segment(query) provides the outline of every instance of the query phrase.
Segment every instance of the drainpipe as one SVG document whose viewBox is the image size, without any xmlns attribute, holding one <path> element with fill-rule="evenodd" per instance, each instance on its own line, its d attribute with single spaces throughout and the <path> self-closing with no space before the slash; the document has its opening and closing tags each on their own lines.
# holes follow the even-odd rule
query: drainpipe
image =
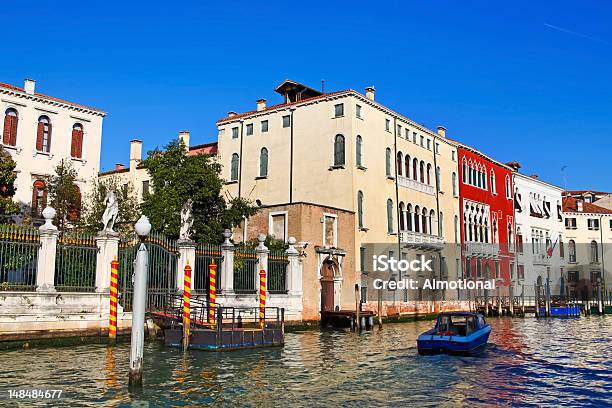
<svg viewBox="0 0 612 408">
<path fill-rule="evenodd" d="M 293 194 L 292 196 L 293 185 L 293 165 L 294 143 L 294 113 L 295 109 L 293 106 L 290 110 L 290 166 L 289 189 L 289 204 L 293 204 L 292 203 Z"/>
<path fill-rule="evenodd" d="M 243 128 L 244 122 L 241 118 L 240 123 L 240 146 L 239 165 L 238 186 L 238 198 L 241 198 L 241 177 L 242 173 L 243 153 Z"/>
<path fill-rule="evenodd" d="M 433 152 L 434 172 L 435 186 L 436 208 L 436 215 L 438 219 L 438 235 L 442 238 L 441 230 L 442 226 L 440 222 L 440 214 L 439 207 L 440 209 L 439 200 L 439 193 L 440 187 L 438 183 L 440 182 L 439 178 L 441 178 L 441 170 L 440 172 L 440 176 L 438 176 L 437 169 L 436 145 L 438 138 L 434 134 L 433 145 Z M 442 250 L 438 251 L 439 263 L 439 274 L 440 282 L 442 279 L 442 270 L 443 266 L 442 257 Z M 444 290 L 442 289 L 442 293 L 445 294 Z"/>
</svg>

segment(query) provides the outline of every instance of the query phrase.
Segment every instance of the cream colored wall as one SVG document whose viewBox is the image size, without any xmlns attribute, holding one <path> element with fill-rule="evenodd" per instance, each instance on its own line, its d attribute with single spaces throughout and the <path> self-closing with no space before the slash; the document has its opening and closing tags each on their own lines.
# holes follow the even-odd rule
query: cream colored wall
<svg viewBox="0 0 612 408">
<path fill-rule="evenodd" d="M 36 95 L 28 95 L 19 91 L 5 93 L 5 89 L 0 89 L 1 93 L 0 102 L 0 112 L 3 123 L 5 111 L 9 108 L 15 108 L 18 113 L 18 124 L 16 148 L 4 146 L 17 164 L 16 168 L 17 178 L 15 183 L 16 189 L 14 200 L 22 206 L 31 206 L 33 182 L 38 179 L 43 179 L 54 174 L 55 168 L 63 159 L 69 161 L 77 172 L 78 176 L 77 183 L 83 196 L 87 194 L 92 181 L 97 175 L 99 170 L 102 127 L 104 112 L 90 110 L 42 98 Z M 41 115 L 46 115 L 52 124 L 50 154 L 36 152 L 36 144 L 38 120 Z M 71 158 L 71 152 L 72 128 L 75 123 L 81 123 L 84 131 L 82 159 Z"/>
</svg>

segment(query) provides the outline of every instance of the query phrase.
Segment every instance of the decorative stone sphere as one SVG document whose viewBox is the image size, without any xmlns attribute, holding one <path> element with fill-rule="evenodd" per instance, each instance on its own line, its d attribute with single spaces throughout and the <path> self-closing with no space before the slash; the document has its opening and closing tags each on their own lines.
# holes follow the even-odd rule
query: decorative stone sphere
<svg viewBox="0 0 612 408">
<path fill-rule="evenodd" d="M 266 238 L 266 235 L 262 233 L 260 233 L 257 238 L 260 243 L 261 243 L 265 242 Z"/>
<path fill-rule="evenodd" d="M 142 239 L 146 238 L 149 234 L 151 230 L 151 225 L 148 219 L 145 215 L 142 215 L 135 225 L 135 230 L 138 236 Z"/>
<path fill-rule="evenodd" d="M 56 211 L 53 207 L 49 206 L 47 206 L 42 212 L 42 214 L 45 219 L 46 220 L 50 220 L 54 219 L 56 215 Z"/>
<path fill-rule="evenodd" d="M 290 245 L 295 245 L 297 242 L 296 238 L 292 236 L 290 238 L 289 236 L 288 243 Z"/>
<path fill-rule="evenodd" d="M 232 234 L 231 230 L 229 229 L 225 229 L 223 232 L 223 236 L 226 240 L 227 239 L 231 238 Z"/>
</svg>

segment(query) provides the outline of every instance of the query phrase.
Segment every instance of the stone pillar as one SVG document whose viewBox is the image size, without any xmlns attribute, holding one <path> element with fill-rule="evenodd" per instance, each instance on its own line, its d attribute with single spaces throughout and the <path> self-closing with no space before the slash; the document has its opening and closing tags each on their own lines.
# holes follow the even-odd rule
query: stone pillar
<svg viewBox="0 0 612 408">
<path fill-rule="evenodd" d="M 178 292 L 182 293 L 184 288 L 184 270 L 186 265 L 189 264 L 193 271 L 191 278 L 191 289 L 194 290 L 195 286 L 195 275 L 197 274 L 195 270 L 195 255 L 196 245 L 194 241 L 189 239 L 179 239 L 177 243 L 179 254 L 177 262 L 177 267 L 176 286 Z"/>
<path fill-rule="evenodd" d="M 111 267 L 111 263 L 114 259 L 118 259 L 119 233 L 112 231 L 100 231 L 95 239 L 98 250 L 96 261 L 96 278 L 95 282 L 96 286 L 96 292 L 101 293 L 110 293 Z"/>
<path fill-rule="evenodd" d="M 303 296 L 302 281 L 303 265 L 299 255 L 299 251 L 295 248 L 296 240 L 293 236 L 288 239 L 289 247 L 286 252 L 288 257 L 287 274 L 287 278 L 286 282 L 289 295 Z"/>
<path fill-rule="evenodd" d="M 233 283 L 234 267 L 234 254 L 235 248 L 230 239 L 232 235 L 231 230 L 227 229 L 223 232 L 224 242 L 221 246 L 222 254 L 222 264 L 220 280 L 220 287 L 217 288 L 217 292 L 221 292 L 225 295 L 230 295 L 234 293 Z"/>
<path fill-rule="evenodd" d="M 59 232 L 56 227 L 51 223 L 57 212 L 51 207 L 47 206 L 43 211 L 42 215 L 45 219 L 45 224 L 39 228 L 40 241 L 41 245 L 38 252 L 37 267 L 37 275 L 36 284 L 38 292 L 55 292 L 54 283 L 55 270 L 56 250 Z"/>
<path fill-rule="evenodd" d="M 259 294 L 259 283 L 260 277 L 259 273 L 262 268 L 265 272 L 266 280 L 266 292 L 268 285 L 268 259 L 269 249 L 265 246 L 264 242 L 266 238 L 266 234 L 260 233 L 257 238 L 259 243 L 256 249 L 256 251 L 258 262 L 258 266 L 255 271 L 256 290 Z"/>
</svg>

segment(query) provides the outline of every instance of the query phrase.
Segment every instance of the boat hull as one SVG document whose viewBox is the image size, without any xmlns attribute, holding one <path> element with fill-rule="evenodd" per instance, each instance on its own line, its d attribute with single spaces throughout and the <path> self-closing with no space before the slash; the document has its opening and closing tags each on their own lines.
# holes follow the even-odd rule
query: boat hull
<svg viewBox="0 0 612 408">
<path fill-rule="evenodd" d="M 439 335 L 432 331 L 429 331 L 420 335 L 417 340 L 418 353 L 422 355 L 441 354 L 470 355 L 476 355 L 483 352 L 486 347 L 491 330 L 491 327 L 488 325 L 466 336 L 459 336 Z"/>
</svg>

